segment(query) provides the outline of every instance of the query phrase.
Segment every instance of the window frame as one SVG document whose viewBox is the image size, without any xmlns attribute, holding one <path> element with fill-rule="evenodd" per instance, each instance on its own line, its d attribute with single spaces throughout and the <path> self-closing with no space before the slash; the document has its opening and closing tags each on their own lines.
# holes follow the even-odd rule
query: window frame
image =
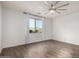
<svg viewBox="0 0 79 59">
<path fill-rule="evenodd" d="M 30 19 L 34 19 L 34 30 L 35 32 L 30 32 L 30 26 L 29 29 L 29 33 L 42 33 L 42 31 L 40 32 L 36 32 L 37 29 L 36 21 L 39 20 L 43 22 L 43 20 L 38 19 L 34 18 L 30 18 Z M 43 28 L 43 23 L 42 25 L 42 30 Z M 30 24 L 29 23 L 29 25 L 30 25 Z"/>
</svg>

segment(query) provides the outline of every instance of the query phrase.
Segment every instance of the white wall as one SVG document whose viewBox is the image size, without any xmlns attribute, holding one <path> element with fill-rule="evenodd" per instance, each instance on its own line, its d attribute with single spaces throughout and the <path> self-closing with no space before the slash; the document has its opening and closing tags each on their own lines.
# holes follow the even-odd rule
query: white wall
<svg viewBox="0 0 79 59">
<path fill-rule="evenodd" d="M 2 10 L 1 1 L 0 4 L 0 53 L 2 48 L 1 47 L 2 43 L 1 45 L 2 35 Z"/>
<path fill-rule="evenodd" d="M 50 23 L 53 21 L 48 19 L 46 20 L 45 18 L 44 22 L 43 29 L 44 30 L 42 34 L 38 33 L 39 34 L 33 34 L 33 36 L 30 36 L 29 33 L 28 29 L 29 31 L 28 24 L 30 17 L 27 15 L 25 15 L 20 11 L 9 8 L 5 6 L 3 6 L 3 21 L 2 26 L 3 24 L 2 28 L 3 26 L 3 36 L 2 34 L 3 41 L 3 45 L 2 43 L 3 47 L 3 48 L 15 46 L 25 44 L 34 42 L 41 41 L 44 39 L 44 40 L 48 40 L 51 39 L 52 32 L 51 34 L 52 30 L 50 29 L 52 28 L 50 24 Z"/>
<path fill-rule="evenodd" d="M 25 44 L 25 37 L 26 33 L 27 29 L 26 31 L 27 25 L 27 20 L 26 15 L 25 15 L 21 12 L 7 8 L 8 7 L 3 7 L 3 27 L 2 25 L 3 29 L 3 37 L 2 35 L 3 41 L 3 48 L 15 46 Z"/>
<path fill-rule="evenodd" d="M 52 19 L 45 19 L 44 22 L 44 35 L 43 33 L 44 37 L 45 40 L 52 39 Z"/>
<path fill-rule="evenodd" d="M 79 45 L 79 12 L 75 12 L 77 13 L 74 13 L 62 16 L 63 17 L 59 17 L 55 19 L 54 18 L 52 24 L 53 32 L 53 36 L 52 34 L 53 39 L 61 41 L 70 43 Z"/>
</svg>

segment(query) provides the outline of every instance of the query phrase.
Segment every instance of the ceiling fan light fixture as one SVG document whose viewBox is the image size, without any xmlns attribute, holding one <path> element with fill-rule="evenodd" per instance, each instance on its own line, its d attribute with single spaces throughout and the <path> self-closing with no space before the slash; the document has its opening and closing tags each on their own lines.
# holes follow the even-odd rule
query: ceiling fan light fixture
<svg viewBox="0 0 79 59">
<path fill-rule="evenodd" d="M 51 0 L 50 4 L 46 1 L 44 4 L 48 6 L 48 11 L 46 12 L 53 14 L 54 12 L 59 14 L 62 13 L 58 11 L 63 11 L 68 9 L 61 9 L 61 8 L 69 5 L 69 3 L 64 4 L 60 5 L 58 5 L 60 1 L 55 1 L 54 5 Z"/>
<path fill-rule="evenodd" d="M 54 10 L 50 10 L 50 13 L 54 13 L 55 11 Z"/>
</svg>

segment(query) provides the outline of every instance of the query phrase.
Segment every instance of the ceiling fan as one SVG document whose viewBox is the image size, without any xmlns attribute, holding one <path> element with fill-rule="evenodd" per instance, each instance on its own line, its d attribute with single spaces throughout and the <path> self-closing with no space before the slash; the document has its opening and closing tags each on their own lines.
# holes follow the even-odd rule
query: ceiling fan
<svg viewBox="0 0 79 59">
<path fill-rule="evenodd" d="M 57 6 L 59 5 L 57 4 L 61 1 L 55 1 L 55 3 L 53 5 L 52 3 L 50 4 L 46 1 L 44 1 L 44 4 L 48 7 L 48 11 L 44 13 L 44 14 L 56 12 L 59 14 L 60 14 L 60 11 L 64 11 L 68 9 L 63 9 L 61 8 L 69 5 L 69 3 L 66 3 L 62 5 Z"/>
</svg>

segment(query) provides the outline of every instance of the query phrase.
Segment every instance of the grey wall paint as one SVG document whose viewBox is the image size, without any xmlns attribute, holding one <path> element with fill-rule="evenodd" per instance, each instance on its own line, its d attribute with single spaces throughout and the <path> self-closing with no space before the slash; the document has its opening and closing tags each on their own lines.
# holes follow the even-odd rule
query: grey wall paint
<svg viewBox="0 0 79 59">
<path fill-rule="evenodd" d="M 53 36 L 52 34 L 53 39 L 61 41 L 70 43 L 79 45 L 79 12 L 75 12 L 77 13 L 74 13 L 67 15 L 62 16 L 55 19 L 53 19 L 52 25 L 53 31 L 52 29 L 53 32 Z"/>
<path fill-rule="evenodd" d="M 26 21 L 27 20 L 25 15 L 20 12 L 10 9 L 6 8 L 3 7 L 3 36 L 2 34 L 3 40 L 3 48 L 8 47 L 14 46 L 18 45 L 25 44 L 25 41 L 26 29 L 27 28 L 25 23 Z"/>
<path fill-rule="evenodd" d="M 50 24 L 51 24 L 52 20 L 47 20 L 49 19 L 45 20 L 44 19 L 44 23 L 43 30 L 44 30 L 42 34 L 38 33 L 37 34 L 33 34 L 32 36 L 29 35 L 28 30 L 29 29 L 28 26 L 28 22 L 30 17 L 27 16 L 29 15 L 25 15 L 21 13 L 23 12 L 15 10 L 10 8 L 7 8 L 5 5 L 3 8 L 3 36 L 2 34 L 3 40 L 3 45 L 2 43 L 3 47 L 3 48 L 15 46 L 25 44 L 39 41 L 51 39 L 52 37 L 51 38 L 52 34 L 51 32 L 52 32 L 51 28 L 52 28 Z M 43 40 L 42 38 L 43 36 Z"/>
</svg>

